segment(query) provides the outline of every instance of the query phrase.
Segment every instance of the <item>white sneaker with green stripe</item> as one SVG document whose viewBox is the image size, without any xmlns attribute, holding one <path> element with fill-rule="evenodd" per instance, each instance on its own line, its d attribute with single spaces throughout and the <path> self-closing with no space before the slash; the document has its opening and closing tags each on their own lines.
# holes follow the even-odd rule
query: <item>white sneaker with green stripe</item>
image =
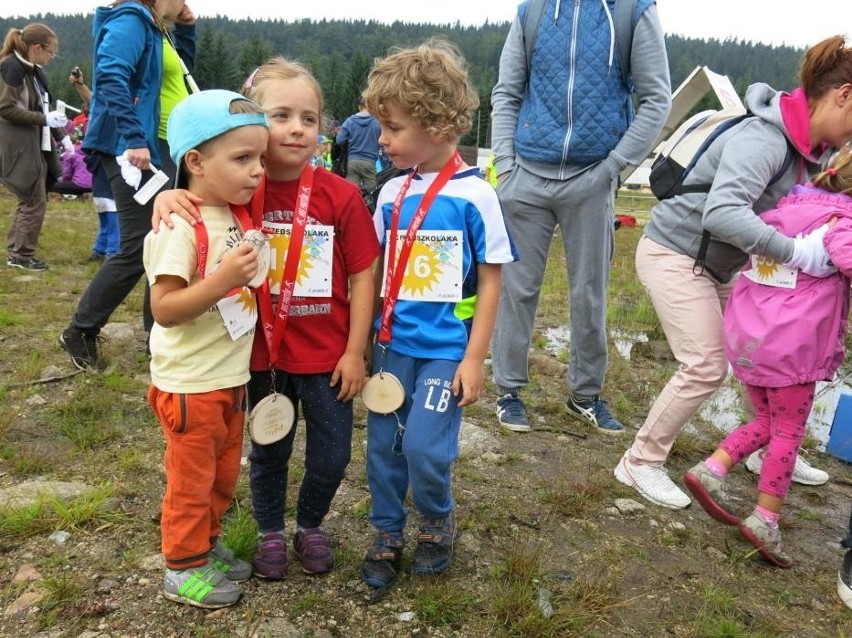
<svg viewBox="0 0 852 638">
<path fill-rule="evenodd" d="M 233 605 L 239 601 L 243 593 L 239 586 L 227 578 L 225 574 L 214 567 L 212 563 L 208 562 L 204 565 L 184 570 L 173 570 L 167 569 L 165 573 L 163 595 L 169 600 L 207 609 L 215 609 Z"/>
</svg>

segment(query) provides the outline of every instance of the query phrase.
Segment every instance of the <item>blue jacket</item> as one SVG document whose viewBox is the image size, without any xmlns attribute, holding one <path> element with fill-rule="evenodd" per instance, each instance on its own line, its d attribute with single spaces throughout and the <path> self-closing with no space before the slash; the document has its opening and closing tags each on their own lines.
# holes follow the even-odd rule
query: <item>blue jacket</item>
<svg viewBox="0 0 852 638">
<path fill-rule="evenodd" d="M 356 159 L 374 161 L 378 158 L 379 150 L 378 140 L 381 133 L 381 128 L 376 118 L 368 113 L 357 113 L 346 119 L 335 139 L 336 143 L 341 144 L 348 141 L 348 150 L 347 155 L 349 159 Z"/>
<path fill-rule="evenodd" d="M 560 12 L 557 1 L 549 0 L 534 45 L 528 91 L 519 114 L 519 125 L 516 131 L 515 148 L 520 155 L 539 162 L 558 164 L 567 161 L 587 165 L 603 160 L 622 138 L 633 117 L 631 90 L 623 81 L 613 28 L 601 2 L 565 4 Z M 638 0 L 634 16 L 634 25 L 645 10 L 652 4 L 652 0 Z M 523 24 L 529 3 L 522 3 L 519 8 L 519 18 Z M 614 9 L 614 0 L 607 0 L 610 15 Z"/>
<path fill-rule="evenodd" d="M 85 151 L 93 150 L 116 156 L 128 148 L 148 147 L 153 164 L 160 166 L 162 161 L 159 150 L 158 128 L 163 67 L 163 36 L 148 9 L 134 0 L 129 0 L 118 5 L 96 8 L 93 20 L 93 35 L 94 45 L 92 95 L 88 128 L 83 144 Z M 175 24 L 173 35 L 177 51 L 188 67 L 192 67 L 195 51 L 195 26 Z"/>
<path fill-rule="evenodd" d="M 671 108 L 671 91 L 664 37 L 653 0 L 638 0 L 633 17 L 634 24 L 630 71 L 633 87 L 626 86 L 621 75 L 616 34 L 610 20 L 615 0 L 575 0 L 571 2 L 547 0 L 530 61 L 526 54 L 521 16 L 527 14 L 528 0 L 519 5 L 519 14 L 513 21 L 501 53 L 498 80 L 492 92 L 492 146 L 498 175 L 506 174 L 519 164 L 527 171 L 546 179 L 569 180 L 601 161 L 613 178 L 628 165 L 638 165 L 646 158 L 663 126 Z M 633 98 L 638 104 L 634 118 L 629 104 Z"/>
</svg>

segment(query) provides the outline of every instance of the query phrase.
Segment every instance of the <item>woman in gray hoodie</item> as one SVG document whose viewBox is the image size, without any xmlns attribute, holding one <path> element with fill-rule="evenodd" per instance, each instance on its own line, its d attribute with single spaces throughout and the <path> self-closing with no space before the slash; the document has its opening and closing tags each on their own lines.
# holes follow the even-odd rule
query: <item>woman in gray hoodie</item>
<svg viewBox="0 0 852 638">
<path fill-rule="evenodd" d="M 832 150 L 852 140 L 852 47 L 847 47 L 843 36 L 833 36 L 811 47 L 805 54 L 800 71 L 800 87 L 790 93 L 779 92 L 762 83 L 749 86 L 745 101 L 751 115 L 718 137 L 700 157 L 683 185 L 712 184 L 708 192 L 686 193 L 661 201 L 654 207 L 636 251 L 636 272 L 649 294 L 679 368 L 657 398 L 634 441 L 615 469 L 615 477 L 655 504 L 674 509 L 687 507 L 691 500 L 668 476 L 664 464 L 676 437 L 705 400 L 722 384 L 729 370 L 723 347 L 722 314 L 736 275 L 750 254 L 764 255 L 819 277 L 826 252 L 817 235 L 795 239 L 786 237 L 760 219 L 759 214 L 775 206 L 794 184 L 806 182 Z M 818 472 L 799 458 L 793 480 L 816 481 L 808 475 Z M 694 267 L 704 231 L 711 233 L 702 270 Z"/>
</svg>

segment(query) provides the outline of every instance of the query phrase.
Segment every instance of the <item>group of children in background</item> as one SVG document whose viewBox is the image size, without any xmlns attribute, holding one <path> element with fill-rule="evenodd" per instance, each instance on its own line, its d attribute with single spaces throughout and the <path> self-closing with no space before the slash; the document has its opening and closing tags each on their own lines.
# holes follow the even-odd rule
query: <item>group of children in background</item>
<svg viewBox="0 0 852 638">
<path fill-rule="evenodd" d="M 372 500 L 369 519 L 376 531 L 360 567 L 363 581 L 376 588 L 391 586 L 402 569 L 409 490 L 421 520 L 411 570 L 419 574 L 441 574 L 451 563 L 456 526 L 452 481 L 462 410 L 479 399 L 484 383 L 484 367 L 499 299 L 501 265 L 518 259 L 494 188 L 458 157 L 457 142 L 469 129 L 478 101 L 458 52 L 443 41 L 431 41 L 375 62 L 363 98 L 383 128 L 379 142 L 395 166 L 408 171 L 384 185 L 372 219 L 356 186 L 329 172 L 316 154 L 322 128 L 323 96 L 317 80 L 300 64 L 277 57 L 257 68 L 241 92 L 203 91 L 180 102 L 169 119 L 168 138 L 183 190 L 166 191 L 156 198 L 155 221 L 161 226 L 146 238 L 145 261 L 156 325 L 151 335 L 152 384 L 148 397 L 165 435 L 167 484 L 161 525 L 166 598 L 205 608 L 229 606 L 242 597 L 237 582 L 255 576 L 275 580 L 285 578 L 290 565 L 285 517 L 289 466 L 300 412 L 305 422 L 305 469 L 290 530 L 294 557 L 303 571 L 318 575 L 334 568 L 331 538 L 322 525 L 350 461 L 354 399 L 366 384 L 365 359 L 373 379 L 393 378 L 399 400 L 386 409 L 370 409 L 367 427 L 367 478 Z M 818 379 L 830 378 L 843 357 L 842 334 L 848 312 L 852 249 L 852 153 L 845 147 L 827 170 L 796 189 L 766 219 L 790 235 L 819 229 L 837 271 L 822 280 L 799 273 L 782 288 L 758 280 L 778 264 L 755 264 L 755 276 L 741 276 L 728 313 L 729 355 L 755 406 L 756 418 L 727 437 L 710 457 L 685 473 L 686 484 L 710 515 L 739 528 L 769 561 L 785 568 L 793 562 L 780 543 L 777 522 Z M 292 404 L 281 438 L 251 443 L 250 478 L 252 509 L 260 533 L 252 565 L 238 559 L 222 542 L 222 521 L 237 484 L 246 407 L 259 420 L 269 399 Z M 742 521 L 727 497 L 724 478 L 731 466 L 767 445 L 754 513 Z M 820 326 L 792 357 L 787 330 L 805 318 Z M 754 304 L 776 304 L 785 310 L 760 316 L 774 323 L 755 326 Z M 251 230 L 262 230 L 269 244 L 244 241 Z M 412 252 L 418 256 L 418 269 L 406 261 Z"/>
</svg>

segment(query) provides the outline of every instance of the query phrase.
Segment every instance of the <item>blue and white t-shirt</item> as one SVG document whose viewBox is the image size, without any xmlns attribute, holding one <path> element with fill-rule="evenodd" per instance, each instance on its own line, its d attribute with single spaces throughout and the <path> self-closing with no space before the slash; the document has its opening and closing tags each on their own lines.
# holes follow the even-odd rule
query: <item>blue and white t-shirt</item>
<svg viewBox="0 0 852 638">
<path fill-rule="evenodd" d="M 476 166 L 458 171 L 441 190 L 430 207 L 418 234 L 422 241 L 416 243 L 409 258 L 406 273 L 413 271 L 418 274 L 440 273 L 433 277 L 426 276 L 416 279 L 413 288 L 407 275 L 394 311 L 390 349 L 401 354 L 418 358 L 462 361 L 467 346 L 470 326 L 475 309 L 477 282 L 476 264 L 501 264 L 516 261 L 518 256 L 505 224 L 501 206 L 495 191 L 481 176 Z M 374 221 L 378 238 L 385 251 L 385 267 L 388 261 L 388 242 L 393 204 L 408 175 L 403 175 L 390 180 L 382 189 L 378 198 Z M 426 191 L 439 173 L 428 173 L 415 175 L 401 208 L 399 231 L 403 235 Z M 416 301 L 418 294 L 428 298 L 432 285 L 441 286 L 441 277 L 460 267 L 454 261 L 461 260 L 459 278 L 461 289 L 459 299 L 450 301 Z M 380 314 L 375 323 L 377 331 L 381 321 Z M 399 238 L 397 249 L 403 244 Z M 453 239 L 459 239 L 459 247 Z"/>
</svg>

